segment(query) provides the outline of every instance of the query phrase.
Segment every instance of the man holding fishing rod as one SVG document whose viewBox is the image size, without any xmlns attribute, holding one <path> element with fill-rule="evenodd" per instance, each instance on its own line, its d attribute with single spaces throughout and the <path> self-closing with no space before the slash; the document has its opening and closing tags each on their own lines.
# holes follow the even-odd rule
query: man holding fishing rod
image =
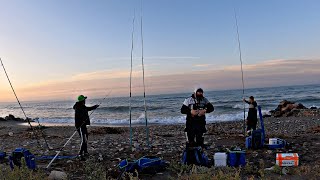
<svg viewBox="0 0 320 180">
<path fill-rule="evenodd" d="M 75 126 L 81 138 L 81 146 L 79 154 L 81 160 L 85 160 L 84 157 L 89 155 L 87 148 L 88 134 L 87 127 L 85 126 L 90 125 L 90 120 L 88 112 L 96 109 L 100 106 L 99 105 L 95 105 L 91 107 L 88 107 L 85 105 L 87 97 L 82 95 L 80 95 L 79 97 L 78 95 L 78 100 L 73 107 L 73 108 L 75 111 Z"/>
</svg>

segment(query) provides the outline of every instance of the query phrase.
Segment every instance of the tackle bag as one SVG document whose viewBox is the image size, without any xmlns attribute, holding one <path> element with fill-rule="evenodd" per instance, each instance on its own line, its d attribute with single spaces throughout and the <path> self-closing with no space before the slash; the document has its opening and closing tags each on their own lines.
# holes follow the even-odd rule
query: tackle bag
<svg viewBox="0 0 320 180">
<path fill-rule="evenodd" d="M 182 158 L 182 163 L 185 164 L 189 165 L 192 164 L 203 166 L 209 166 L 209 160 L 206 154 L 203 152 L 201 147 L 185 147 L 187 148 L 183 151 Z"/>
</svg>

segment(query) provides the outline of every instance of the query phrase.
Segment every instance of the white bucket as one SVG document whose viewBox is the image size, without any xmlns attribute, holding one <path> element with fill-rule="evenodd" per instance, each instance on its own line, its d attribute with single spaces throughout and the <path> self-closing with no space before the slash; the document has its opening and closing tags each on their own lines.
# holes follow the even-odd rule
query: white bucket
<svg viewBox="0 0 320 180">
<path fill-rule="evenodd" d="M 214 156 L 214 165 L 217 166 L 226 166 L 227 164 L 227 154 L 225 153 L 215 153 Z"/>
</svg>

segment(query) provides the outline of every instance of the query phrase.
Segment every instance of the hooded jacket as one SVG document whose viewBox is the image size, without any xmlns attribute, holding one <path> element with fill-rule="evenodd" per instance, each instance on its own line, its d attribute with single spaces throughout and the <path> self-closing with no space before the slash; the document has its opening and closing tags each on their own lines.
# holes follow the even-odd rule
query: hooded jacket
<svg viewBox="0 0 320 180">
<path fill-rule="evenodd" d="M 257 116 L 257 111 L 256 106 L 257 108 L 257 103 L 256 101 L 250 102 L 245 100 L 246 103 L 249 104 L 249 109 L 247 118 L 249 126 L 250 125 L 255 125 L 257 122 L 258 121 Z"/>
<path fill-rule="evenodd" d="M 88 111 L 90 111 L 96 109 L 96 106 L 89 107 L 85 106 L 82 102 L 76 102 L 73 108 L 75 111 L 75 127 L 78 128 L 82 126 L 83 125 L 90 125 L 90 121 Z"/>
<path fill-rule="evenodd" d="M 191 112 L 192 109 L 197 110 L 202 109 L 206 109 L 206 113 L 210 113 L 214 111 L 214 108 L 212 104 L 204 97 L 198 99 L 192 93 L 192 96 L 186 99 L 185 100 L 181 108 L 181 113 L 187 115 L 186 118 L 186 131 L 193 131 L 206 132 L 205 126 L 206 124 L 206 119 L 205 115 L 200 116 L 196 116 L 192 117 Z"/>
</svg>

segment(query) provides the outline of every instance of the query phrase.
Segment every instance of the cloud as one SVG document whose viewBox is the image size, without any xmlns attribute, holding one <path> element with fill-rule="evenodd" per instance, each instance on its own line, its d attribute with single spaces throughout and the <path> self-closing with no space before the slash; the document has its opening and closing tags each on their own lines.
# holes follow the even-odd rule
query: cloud
<svg viewBox="0 0 320 180">
<path fill-rule="evenodd" d="M 317 65 L 319 65 L 320 59 L 314 60 L 289 60 L 281 59 L 277 59 L 275 60 L 269 60 L 259 63 L 255 64 L 251 64 L 247 65 L 245 64 L 243 65 L 243 69 L 247 71 L 256 71 L 262 69 L 262 70 L 269 69 L 277 69 L 281 70 L 288 69 L 297 69 L 297 68 L 302 70 L 306 68 L 310 69 L 314 69 L 313 68 L 312 66 Z M 237 71 L 241 69 L 240 65 L 234 65 L 232 66 L 228 66 L 224 67 L 224 70 Z"/>
<path fill-rule="evenodd" d="M 192 56 L 144 56 L 144 59 L 149 60 L 185 60 L 192 59 L 190 60 L 199 59 L 202 57 Z M 105 61 L 109 60 L 114 61 L 130 61 L 131 58 L 129 57 L 106 57 L 104 58 L 100 58 L 99 61 Z M 134 56 L 133 59 L 141 59 L 141 56 Z"/>
<path fill-rule="evenodd" d="M 197 64 L 192 66 L 196 67 L 208 67 L 213 65 L 211 64 Z"/>
<path fill-rule="evenodd" d="M 21 88 L 17 90 L 19 95 L 26 100 L 55 99 L 73 99 L 80 94 L 85 94 L 91 97 L 102 97 L 111 89 L 113 90 L 111 96 L 125 96 L 129 95 L 129 72 L 118 69 L 102 71 L 84 73 L 72 76 L 62 81 L 52 81 L 36 84 L 32 86 Z M 298 84 L 315 84 L 320 83 L 319 77 L 320 75 L 320 60 L 289 60 L 280 59 L 264 61 L 256 64 L 250 64 L 244 65 L 244 80 L 246 88 L 293 85 Z M 195 85 L 203 85 L 202 87 L 208 90 L 231 89 L 242 89 L 240 65 L 236 66 L 226 66 L 219 69 L 196 71 L 185 71 L 187 73 L 158 75 L 146 77 L 146 88 L 147 94 L 156 94 L 186 92 L 192 92 Z M 132 88 L 133 95 L 141 95 L 143 91 L 141 71 L 133 71 Z M 9 90 L 0 92 L 5 94 L 1 98 L 12 96 L 12 93 Z"/>
</svg>

